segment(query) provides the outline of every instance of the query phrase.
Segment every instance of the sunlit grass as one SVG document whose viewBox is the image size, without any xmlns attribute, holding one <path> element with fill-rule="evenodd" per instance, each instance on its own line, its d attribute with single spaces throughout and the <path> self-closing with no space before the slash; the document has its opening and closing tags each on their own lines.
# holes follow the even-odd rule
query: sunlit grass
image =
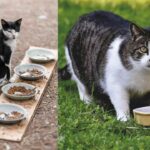
<svg viewBox="0 0 150 150">
<path fill-rule="evenodd" d="M 82 5 L 86 5 L 84 4 L 88 5 L 92 5 L 94 6 L 98 4 L 105 6 L 109 4 L 112 4 L 113 8 L 114 7 L 123 3 L 127 3 L 134 8 L 138 5 L 142 5 L 140 4 L 144 5 L 150 2 L 148 1 L 150 0 L 112 0 L 114 1 L 110 0 L 93 0 L 95 1 L 87 0 L 70 0 L 70 2 L 74 2 L 72 3 L 77 4 L 81 6 Z M 66 0 L 61 0 L 62 2 L 66 2 Z"/>
</svg>

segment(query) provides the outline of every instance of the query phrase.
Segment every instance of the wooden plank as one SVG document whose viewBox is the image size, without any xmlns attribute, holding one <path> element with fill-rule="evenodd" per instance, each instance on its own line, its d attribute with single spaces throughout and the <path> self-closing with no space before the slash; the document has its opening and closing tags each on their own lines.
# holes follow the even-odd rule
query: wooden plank
<svg viewBox="0 0 150 150">
<path fill-rule="evenodd" d="M 27 119 L 23 121 L 18 124 L 14 125 L 0 125 L 0 139 L 14 141 L 18 141 L 18 142 L 22 140 L 23 136 L 24 135 L 26 130 L 34 115 L 36 109 L 40 103 L 42 99 L 42 95 L 44 94 L 44 90 L 46 89 L 48 82 L 50 79 L 52 75 L 52 74 L 57 62 L 57 50 L 52 50 L 51 48 L 51 50 L 54 54 L 56 58 L 56 61 L 50 62 L 51 63 L 41 64 L 47 68 L 47 71 L 46 78 L 41 79 L 37 81 L 27 81 L 19 79 L 15 74 L 13 77 L 14 79 L 15 77 L 15 82 L 23 82 L 31 84 L 36 86 L 39 92 L 36 94 L 35 98 L 31 99 L 32 100 L 21 101 L 17 101 L 11 100 L 7 98 L 2 94 L 0 96 L 0 103 L 12 103 L 17 104 L 22 106 L 27 110 L 28 114 Z M 24 59 L 22 60 L 21 64 L 31 63 L 33 62 L 30 62 L 29 58 L 25 55 Z"/>
</svg>

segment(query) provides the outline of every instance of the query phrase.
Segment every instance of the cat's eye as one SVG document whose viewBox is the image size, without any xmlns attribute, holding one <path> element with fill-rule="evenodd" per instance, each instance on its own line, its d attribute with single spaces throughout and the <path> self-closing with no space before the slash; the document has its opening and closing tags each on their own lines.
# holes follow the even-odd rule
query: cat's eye
<svg viewBox="0 0 150 150">
<path fill-rule="evenodd" d="M 141 47 L 139 50 L 140 53 L 145 53 L 149 50 L 145 47 Z"/>
</svg>

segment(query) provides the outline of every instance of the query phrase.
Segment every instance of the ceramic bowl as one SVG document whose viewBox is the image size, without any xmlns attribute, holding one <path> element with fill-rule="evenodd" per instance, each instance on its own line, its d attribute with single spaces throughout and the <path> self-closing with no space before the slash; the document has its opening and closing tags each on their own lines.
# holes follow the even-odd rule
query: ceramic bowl
<svg viewBox="0 0 150 150">
<path fill-rule="evenodd" d="M 46 73 L 46 68 L 44 66 L 36 64 L 22 64 L 24 65 L 20 65 L 16 67 L 15 66 L 14 72 L 21 78 L 25 80 L 37 80 L 42 78 Z M 36 76 L 33 76 L 25 74 L 27 72 L 29 71 L 27 70 L 32 70 L 35 69 L 41 72 L 41 74 Z"/>
<path fill-rule="evenodd" d="M 11 114 L 13 112 L 18 112 L 22 114 L 23 115 L 19 118 L 14 119 L 16 118 L 14 118 L 10 120 L 11 119 L 4 119 L 4 116 L 1 114 L 0 115 L 0 123 L 7 124 L 14 124 L 19 122 L 27 118 L 27 113 L 26 109 L 25 109 L 21 106 L 19 105 L 6 103 L 2 103 L 1 105 L 0 103 L 0 113 L 2 113 Z"/>
<path fill-rule="evenodd" d="M 26 53 L 29 58 L 34 62 L 39 63 L 44 63 L 49 62 L 55 59 L 55 57 L 53 53 L 49 50 L 40 48 L 32 48 L 30 49 L 26 52 Z"/>
<path fill-rule="evenodd" d="M 19 83 L 10 83 L 3 86 L 2 89 L 1 89 L 5 96 L 11 99 L 16 100 L 26 100 L 30 99 L 34 97 L 36 92 L 35 87 L 35 86 L 29 84 L 23 83 L 19 82 L 21 83 L 17 82 Z M 28 95 L 14 94 L 9 94 L 8 91 L 10 88 L 15 87 L 13 86 L 17 87 L 21 87 L 19 86 L 24 87 L 27 89 L 33 90 L 33 92 L 32 93 Z"/>
<path fill-rule="evenodd" d="M 145 126 L 150 126 L 150 106 L 145 106 L 147 107 L 142 107 L 134 109 L 133 112 L 135 120 L 138 124 Z"/>
</svg>

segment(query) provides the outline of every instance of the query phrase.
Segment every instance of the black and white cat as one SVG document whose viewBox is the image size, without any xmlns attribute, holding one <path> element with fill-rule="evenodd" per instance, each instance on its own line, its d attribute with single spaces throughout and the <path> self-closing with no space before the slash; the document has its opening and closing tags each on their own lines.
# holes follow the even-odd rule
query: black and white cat
<svg viewBox="0 0 150 150">
<path fill-rule="evenodd" d="M 16 40 L 20 31 L 20 28 L 22 19 L 20 19 L 16 21 L 12 22 L 8 21 L 6 21 L 3 19 L 1 19 L 2 30 L 1 28 L 0 33 L 0 71 L 1 69 L 0 74 L 0 84 L 4 84 L 2 83 L 6 81 L 4 80 L 8 80 L 10 79 L 10 75 L 11 65 L 10 66 L 11 60 L 11 56 L 13 51 L 15 50 L 16 46 Z"/>
<path fill-rule="evenodd" d="M 100 95 L 104 95 L 104 94 L 108 96 L 116 111 L 117 119 L 123 121 L 127 121 L 130 117 L 129 101 L 133 93 L 137 93 L 141 95 L 150 91 L 150 30 L 144 29 L 129 21 L 124 19 L 121 17 L 110 12 L 102 11 L 96 11 L 85 15 L 80 18 L 69 33 L 66 40 L 65 53 L 66 51 L 67 64 L 64 68 L 59 71 L 59 79 L 67 79 L 72 78 L 77 83 L 80 99 L 87 103 L 91 102 L 93 96 Z"/>
</svg>

